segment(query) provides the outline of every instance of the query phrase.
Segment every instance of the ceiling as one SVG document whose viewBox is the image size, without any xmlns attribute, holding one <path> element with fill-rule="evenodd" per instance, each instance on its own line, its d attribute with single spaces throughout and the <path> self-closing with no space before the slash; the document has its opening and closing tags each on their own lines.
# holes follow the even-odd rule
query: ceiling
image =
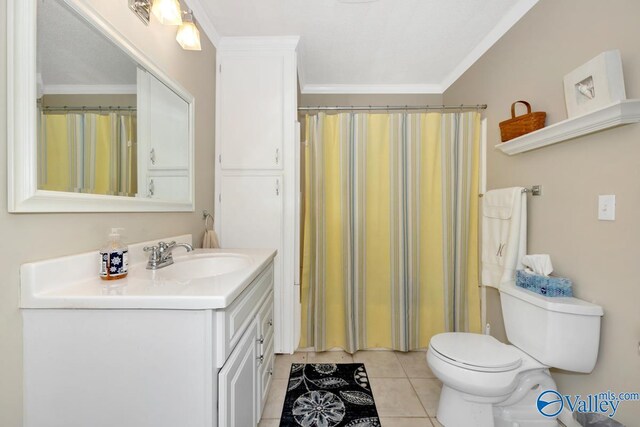
<svg viewBox="0 0 640 427">
<path fill-rule="evenodd" d="M 37 43 L 37 69 L 45 93 L 126 93 L 135 92 L 136 82 L 137 66 L 131 57 L 110 41 L 100 32 L 59 0 L 47 0 L 38 2 Z"/>
<path fill-rule="evenodd" d="M 298 65 L 302 93 L 442 93 L 532 7 L 539 0 L 187 0 L 201 26 L 215 45 L 222 36 L 253 36 L 300 35 Z"/>
</svg>

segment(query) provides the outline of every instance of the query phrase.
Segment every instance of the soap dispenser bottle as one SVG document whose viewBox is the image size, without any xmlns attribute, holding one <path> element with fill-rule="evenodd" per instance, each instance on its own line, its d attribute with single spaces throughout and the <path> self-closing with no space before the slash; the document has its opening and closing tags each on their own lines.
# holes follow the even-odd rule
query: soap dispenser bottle
<svg viewBox="0 0 640 427">
<path fill-rule="evenodd" d="M 122 242 L 120 232 L 123 228 L 112 228 L 108 237 L 108 241 L 104 247 L 100 250 L 100 268 L 99 274 L 102 280 L 114 280 L 126 277 L 128 272 L 128 247 Z"/>
</svg>

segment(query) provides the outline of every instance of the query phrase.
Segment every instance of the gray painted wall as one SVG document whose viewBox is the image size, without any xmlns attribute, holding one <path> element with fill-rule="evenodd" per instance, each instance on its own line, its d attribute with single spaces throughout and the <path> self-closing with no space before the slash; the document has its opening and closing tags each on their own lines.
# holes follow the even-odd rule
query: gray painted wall
<svg viewBox="0 0 640 427">
<path fill-rule="evenodd" d="M 640 209 L 640 123 L 601 132 L 510 157 L 492 148 L 501 141 L 497 123 L 508 118 L 511 102 L 521 99 L 530 101 L 536 110 L 548 112 L 547 125 L 566 119 L 563 85 L 563 76 L 605 50 L 619 48 L 622 54 L 627 98 L 640 98 L 640 25 L 640 2 L 633 0 L 600 1 L 596 0 L 542 0 L 444 94 L 445 103 L 488 103 L 486 114 L 488 121 L 487 185 L 489 189 L 513 186 L 544 185 L 544 196 L 529 198 L 528 215 L 528 253 L 550 253 L 557 274 L 573 278 L 576 296 L 604 306 L 599 360 L 591 375 L 552 371 L 561 393 L 582 394 L 604 391 L 640 391 L 640 356 L 638 348 L 640 337 L 640 284 L 636 267 L 640 256 L 638 213 Z M 599 194 L 617 194 L 616 222 L 597 221 L 597 199 Z M 493 331 L 500 339 L 505 339 L 498 293 L 489 289 L 488 316 Z M 616 419 L 628 425 L 637 425 L 640 418 L 640 402 L 621 403 Z"/>
</svg>

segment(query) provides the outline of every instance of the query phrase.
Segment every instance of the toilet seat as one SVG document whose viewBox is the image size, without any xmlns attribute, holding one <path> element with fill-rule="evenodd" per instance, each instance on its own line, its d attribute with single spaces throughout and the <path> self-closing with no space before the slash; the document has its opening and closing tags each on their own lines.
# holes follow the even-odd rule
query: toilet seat
<svg viewBox="0 0 640 427">
<path fill-rule="evenodd" d="M 522 354 L 517 348 L 502 343 L 489 335 L 455 332 L 457 333 L 443 333 L 432 337 L 429 346 L 436 355 L 453 365 L 476 371 L 487 372 L 502 372 L 514 370 L 522 365 Z"/>
</svg>

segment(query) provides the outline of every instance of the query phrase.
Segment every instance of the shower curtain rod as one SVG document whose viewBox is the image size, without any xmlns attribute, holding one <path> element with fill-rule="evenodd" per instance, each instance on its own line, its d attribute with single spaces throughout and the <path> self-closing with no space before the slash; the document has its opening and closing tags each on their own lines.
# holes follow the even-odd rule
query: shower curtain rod
<svg viewBox="0 0 640 427">
<path fill-rule="evenodd" d="M 483 110 L 487 108 L 487 104 L 483 104 L 469 105 L 462 104 L 458 105 L 431 105 L 411 106 L 407 105 L 401 106 L 392 106 L 388 105 L 384 106 L 310 106 L 298 107 L 298 111 L 378 111 L 401 110 Z"/>
<path fill-rule="evenodd" d="M 129 112 L 136 111 L 138 108 L 131 106 L 127 107 L 111 106 L 90 106 L 72 107 L 66 106 L 54 107 L 46 106 L 41 109 L 46 112 L 51 111 L 79 111 L 83 112 L 100 111 L 118 111 Z"/>
</svg>

